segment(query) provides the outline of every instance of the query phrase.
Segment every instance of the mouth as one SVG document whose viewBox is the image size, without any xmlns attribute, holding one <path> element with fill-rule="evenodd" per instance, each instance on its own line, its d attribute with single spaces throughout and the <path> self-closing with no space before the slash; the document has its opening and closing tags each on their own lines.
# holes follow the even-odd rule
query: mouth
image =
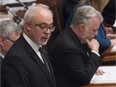
<svg viewBox="0 0 116 87">
<path fill-rule="evenodd" d="M 88 39 L 90 40 L 88 41 L 90 41 L 95 38 L 93 37 L 92 37 Z"/>
<path fill-rule="evenodd" d="M 42 37 L 43 42 L 44 41 L 46 41 L 50 38 L 46 37 Z"/>
</svg>

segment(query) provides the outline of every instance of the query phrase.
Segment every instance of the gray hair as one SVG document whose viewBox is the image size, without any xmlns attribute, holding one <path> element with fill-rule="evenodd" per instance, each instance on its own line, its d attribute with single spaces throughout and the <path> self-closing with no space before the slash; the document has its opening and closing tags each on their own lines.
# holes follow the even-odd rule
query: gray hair
<svg viewBox="0 0 116 87">
<path fill-rule="evenodd" d="M 47 5 L 41 4 L 37 4 L 35 5 L 29 7 L 29 8 L 26 12 L 24 16 L 24 22 L 33 22 L 34 18 L 37 14 L 37 11 L 39 11 L 43 9 L 48 9 L 49 11 L 49 7 Z M 51 11 L 51 13 L 52 13 L 52 12 Z"/>
<path fill-rule="evenodd" d="M 94 8 L 91 6 L 80 6 L 82 7 L 78 7 L 73 17 L 71 24 L 75 25 L 84 24 L 88 26 L 89 24 L 90 26 L 90 20 L 91 18 L 96 16 L 99 20 L 101 23 L 103 20 L 103 18 L 100 12 L 99 12 Z"/>
<path fill-rule="evenodd" d="M 13 20 L 1 20 L 0 23 L 0 36 L 5 38 L 9 38 L 9 36 L 10 36 L 12 32 L 17 32 L 15 33 L 19 34 L 23 31 L 22 30 Z"/>
</svg>

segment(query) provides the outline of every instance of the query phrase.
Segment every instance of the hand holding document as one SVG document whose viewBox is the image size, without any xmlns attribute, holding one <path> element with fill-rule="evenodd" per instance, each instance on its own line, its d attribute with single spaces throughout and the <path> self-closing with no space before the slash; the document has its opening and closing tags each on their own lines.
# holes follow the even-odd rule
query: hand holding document
<svg viewBox="0 0 116 87">
<path fill-rule="evenodd" d="M 105 72 L 103 75 L 97 75 L 95 74 L 92 79 L 90 83 L 91 84 L 116 84 L 116 73 L 115 75 L 116 71 L 116 66 L 102 66 L 98 68 L 101 69 Z"/>
</svg>

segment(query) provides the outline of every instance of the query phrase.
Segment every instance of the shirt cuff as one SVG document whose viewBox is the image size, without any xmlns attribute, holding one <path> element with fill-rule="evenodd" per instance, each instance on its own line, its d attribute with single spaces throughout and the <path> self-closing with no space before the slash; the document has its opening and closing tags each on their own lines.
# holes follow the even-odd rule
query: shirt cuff
<svg viewBox="0 0 116 87">
<path fill-rule="evenodd" d="M 93 50 L 90 52 L 92 52 L 98 55 L 99 57 L 100 55 L 100 54 Z"/>
</svg>

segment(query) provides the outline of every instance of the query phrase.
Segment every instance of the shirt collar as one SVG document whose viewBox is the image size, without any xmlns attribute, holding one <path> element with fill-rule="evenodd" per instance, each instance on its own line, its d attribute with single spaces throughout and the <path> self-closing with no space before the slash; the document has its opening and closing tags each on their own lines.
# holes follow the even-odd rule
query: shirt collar
<svg viewBox="0 0 116 87">
<path fill-rule="evenodd" d="M 42 46 L 38 46 L 35 42 L 33 42 L 24 32 L 23 35 L 26 40 L 36 53 L 37 52 L 38 52 L 39 47 L 40 47 Z"/>
</svg>

